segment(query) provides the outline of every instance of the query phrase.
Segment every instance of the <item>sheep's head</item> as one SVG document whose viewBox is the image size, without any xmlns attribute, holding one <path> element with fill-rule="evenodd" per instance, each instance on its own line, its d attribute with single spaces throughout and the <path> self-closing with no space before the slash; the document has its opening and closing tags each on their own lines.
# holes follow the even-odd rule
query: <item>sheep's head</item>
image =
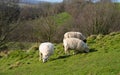
<svg viewBox="0 0 120 75">
<path fill-rule="evenodd" d="M 84 51 L 84 52 L 88 53 L 89 52 L 89 48 L 87 46 Z"/>
<path fill-rule="evenodd" d="M 47 54 L 46 56 L 45 54 L 43 57 L 43 63 L 47 62 L 48 58 Z"/>
</svg>

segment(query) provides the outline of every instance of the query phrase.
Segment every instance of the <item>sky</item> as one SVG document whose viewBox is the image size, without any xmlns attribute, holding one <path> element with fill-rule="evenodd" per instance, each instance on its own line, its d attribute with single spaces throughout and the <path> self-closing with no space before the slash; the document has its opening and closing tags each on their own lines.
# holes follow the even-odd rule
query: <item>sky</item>
<svg viewBox="0 0 120 75">
<path fill-rule="evenodd" d="M 120 0 L 113 0 L 116 2 L 120 2 Z"/>
<path fill-rule="evenodd" d="M 21 1 L 30 2 L 36 2 L 41 1 L 54 2 L 62 2 L 64 0 L 23 0 Z M 120 0 L 113 0 L 113 2 L 120 2 Z M 99 0 L 92 0 L 95 1 L 101 1 Z"/>
<path fill-rule="evenodd" d="M 113 2 L 120 2 L 120 0 L 110 0 Z M 99 2 L 101 0 L 93 0 L 93 2 Z"/>
<path fill-rule="evenodd" d="M 42 1 L 53 2 L 62 2 L 64 0 L 36 0 L 38 1 Z"/>
<path fill-rule="evenodd" d="M 37 0 L 37 1 L 47 1 L 47 2 L 62 2 L 63 0 Z M 120 0 L 113 0 L 113 2 L 120 2 Z M 97 1 L 97 0 L 94 0 L 94 1 Z M 98 0 L 99 1 L 99 0 Z"/>
</svg>

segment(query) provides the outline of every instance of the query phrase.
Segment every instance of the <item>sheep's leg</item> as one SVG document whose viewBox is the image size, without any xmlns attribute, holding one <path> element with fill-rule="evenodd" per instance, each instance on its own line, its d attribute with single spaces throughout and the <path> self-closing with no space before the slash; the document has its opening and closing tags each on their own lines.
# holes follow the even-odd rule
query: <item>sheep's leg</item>
<svg viewBox="0 0 120 75">
<path fill-rule="evenodd" d="M 67 49 L 65 45 L 63 43 L 64 50 L 66 55 L 67 52 Z"/>
<path fill-rule="evenodd" d="M 80 51 L 75 50 L 74 49 L 73 55 L 75 55 Z"/>
<path fill-rule="evenodd" d="M 73 55 L 77 54 L 77 53 L 74 49 Z"/>
<path fill-rule="evenodd" d="M 65 54 L 68 55 L 70 54 L 70 52 L 68 48 L 66 46 L 65 49 Z"/>
<path fill-rule="evenodd" d="M 39 52 L 39 61 L 43 60 L 42 59 L 42 54 L 43 53 Z"/>
</svg>

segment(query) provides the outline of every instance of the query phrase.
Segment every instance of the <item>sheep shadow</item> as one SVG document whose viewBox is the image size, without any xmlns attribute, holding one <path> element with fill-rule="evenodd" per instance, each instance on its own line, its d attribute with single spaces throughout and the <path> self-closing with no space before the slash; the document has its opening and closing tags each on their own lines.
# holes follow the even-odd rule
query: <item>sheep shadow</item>
<svg viewBox="0 0 120 75">
<path fill-rule="evenodd" d="M 99 51 L 94 48 L 91 48 L 89 52 L 92 53 L 90 52 L 94 52 Z"/>
<path fill-rule="evenodd" d="M 60 56 L 56 59 L 62 59 L 70 57 L 72 55 L 66 55 L 62 56 Z"/>
<path fill-rule="evenodd" d="M 4 57 L 0 55 L 0 58 Z"/>
<path fill-rule="evenodd" d="M 56 58 L 52 58 L 51 61 L 57 60 L 60 59 L 64 59 L 69 57 L 73 55 L 63 55 L 61 56 L 60 56 Z"/>
<path fill-rule="evenodd" d="M 58 56 L 60 57 L 50 59 L 50 61 L 54 61 L 55 60 L 68 58 L 72 56 L 73 55 L 61 55 L 63 56 Z M 94 52 L 99 51 L 94 48 L 91 48 L 89 52 L 88 53 Z M 87 53 L 85 52 L 78 52 L 77 54 L 83 53 Z M 75 53 L 75 55 L 76 55 L 76 54 Z"/>
<path fill-rule="evenodd" d="M 79 51 L 75 54 L 87 53 L 85 54 L 89 53 L 99 51 L 94 48 L 92 48 L 88 50 L 90 51 L 88 52 L 84 51 L 80 51 L 79 53 Z"/>
</svg>

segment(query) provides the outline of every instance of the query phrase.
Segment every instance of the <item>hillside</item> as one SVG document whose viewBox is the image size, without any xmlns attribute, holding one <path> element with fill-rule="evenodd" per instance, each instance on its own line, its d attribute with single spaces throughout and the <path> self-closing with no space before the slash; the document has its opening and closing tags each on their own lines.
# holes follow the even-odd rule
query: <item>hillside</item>
<svg viewBox="0 0 120 75">
<path fill-rule="evenodd" d="M 88 53 L 80 53 L 76 55 L 72 55 L 72 51 L 70 56 L 65 56 L 62 44 L 55 44 L 55 52 L 53 56 L 52 55 L 48 62 L 44 63 L 43 63 L 40 61 L 38 61 L 38 50 L 34 50 L 37 45 L 35 44 L 28 50 L 27 51 L 23 50 L 9 51 L 9 54 L 6 56 L 1 54 L 0 63 L 0 75 L 119 75 L 120 73 L 120 47 L 120 32 L 114 32 L 107 35 L 101 35 L 103 34 L 96 35 L 92 35 L 86 40 L 88 40 L 87 43 L 90 48 L 90 52 Z"/>
</svg>

